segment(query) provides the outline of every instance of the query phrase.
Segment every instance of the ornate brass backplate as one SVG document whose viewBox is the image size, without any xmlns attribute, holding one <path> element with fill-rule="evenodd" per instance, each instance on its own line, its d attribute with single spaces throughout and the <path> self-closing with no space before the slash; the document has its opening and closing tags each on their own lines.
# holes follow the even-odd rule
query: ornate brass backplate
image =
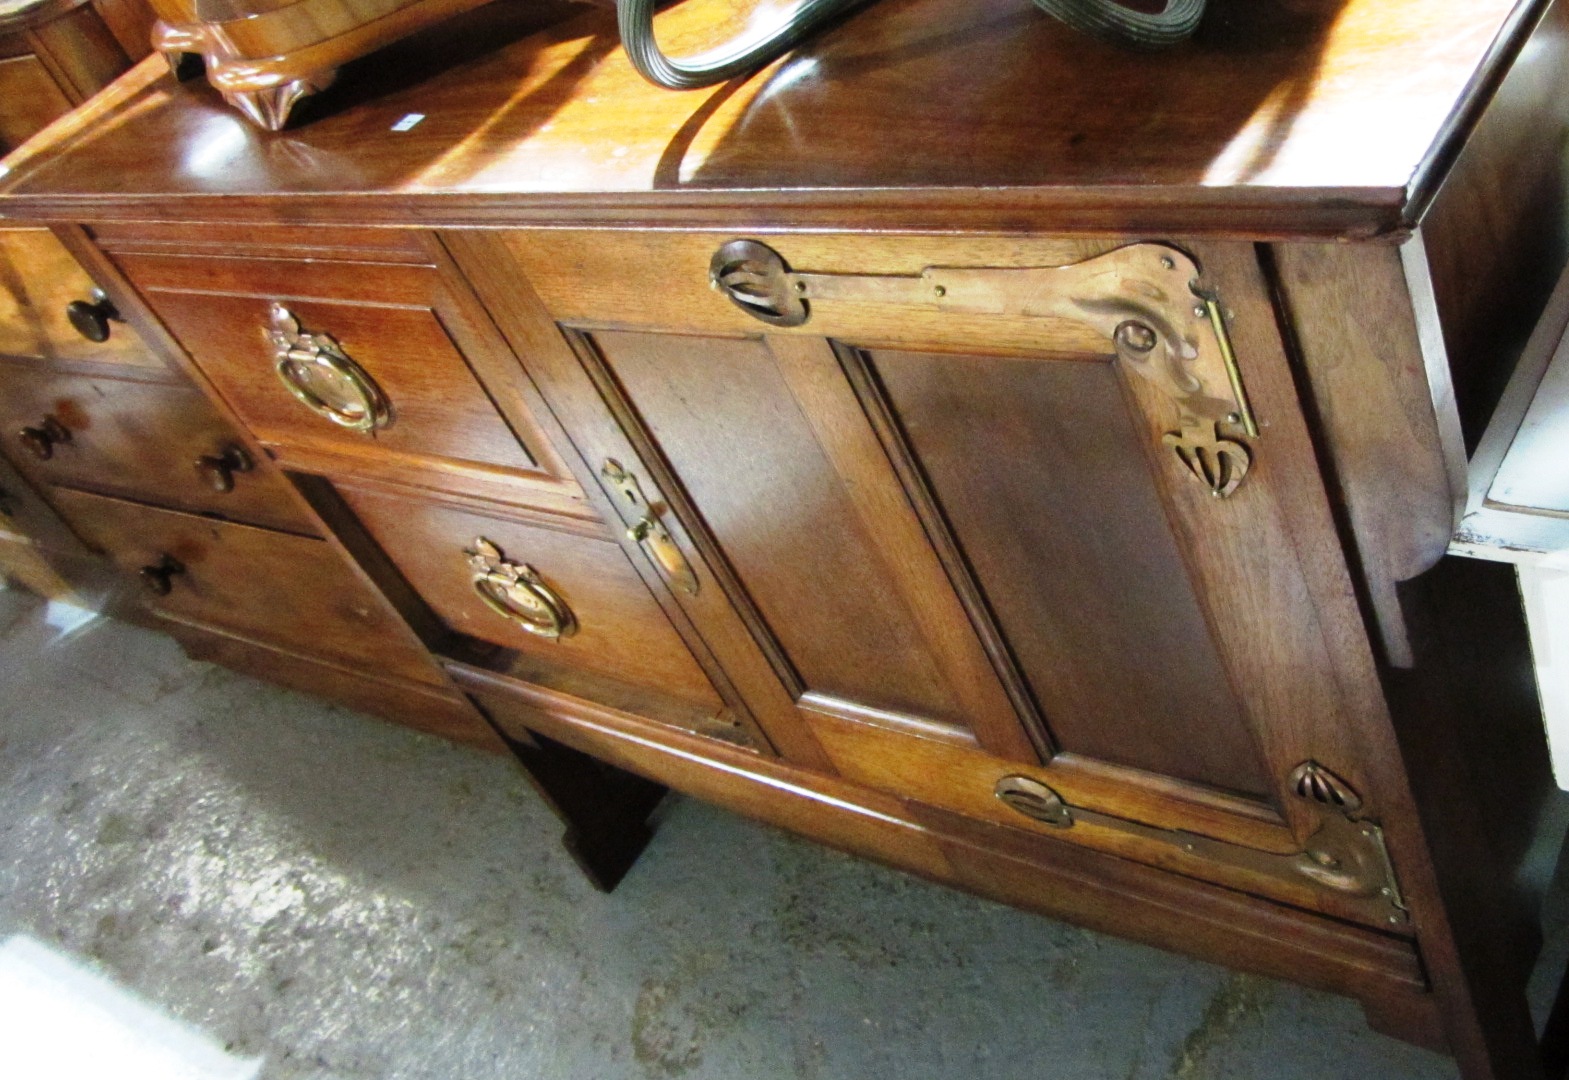
<svg viewBox="0 0 1569 1080">
<path fill-rule="evenodd" d="M 475 592 L 490 610 L 532 634 L 552 640 L 570 636 L 577 631 L 577 622 L 566 602 L 551 589 L 531 566 L 506 561 L 497 545 L 483 537 L 477 537 L 472 549 L 464 552 L 473 575 L 472 584 Z"/>
<path fill-rule="evenodd" d="M 274 348 L 276 375 L 288 391 L 311 411 L 335 424 L 367 435 L 390 425 L 394 419 L 391 403 L 378 385 L 329 335 L 305 332 L 295 314 L 276 301 L 270 307 L 270 325 L 266 332 Z"/>
<path fill-rule="evenodd" d="M 1228 497 L 1241 485 L 1251 465 L 1251 452 L 1240 439 L 1259 435 L 1218 299 L 1199 287 L 1200 270 L 1191 258 L 1176 248 L 1154 243 L 1133 244 L 1079 263 L 1043 268 L 976 268 L 928 267 L 917 276 L 828 274 L 792 271 L 776 251 L 756 241 L 738 240 L 723 245 L 710 260 L 710 283 L 745 312 L 770 325 L 789 328 L 807 323 L 814 303 L 898 304 L 942 312 L 1076 321 L 1106 336 L 1124 369 L 1153 385 L 1177 406 L 1179 427 L 1162 438 L 1186 470 L 1219 498 Z"/>
</svg>

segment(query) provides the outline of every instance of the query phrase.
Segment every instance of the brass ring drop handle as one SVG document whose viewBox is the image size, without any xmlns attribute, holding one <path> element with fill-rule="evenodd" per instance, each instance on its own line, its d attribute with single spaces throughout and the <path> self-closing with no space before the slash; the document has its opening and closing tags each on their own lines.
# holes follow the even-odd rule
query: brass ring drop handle
<svg viewBox="0 0 1569 1080">
<path fill-rule="evenodd" d="M 107 341 L 111 333 L 111 322 L 123 321 L 117 309 L 107 295 L 100 289 L 94 289 L 89 300 L 74 300 L 66 306 L 66 315 L 72 326 L 80 336 L 91 342 L 100 343 Z"/>
<path fill-rule="evenodd" d="M 208 454 L 198 457 L 194 464 L 195 470 L 211 490 L 219 494 L 232 492 L 235 487 L 235 474 L 251 472 L 255 467 L 253 459 L 244 448 L 231 443 L 216 454 Z"/>
<path fill-rule="evenodd" d="M 23 427 L 18 434 L 18 438 L 34 457 L 41 461 L 48 461 L 54 457 L 55 449 L 58 445 L 71 443 L 72 439 L 72 432 L 53 416 L 46 416 L 38 425 Z"/>
<path fill-rule="evenodd" d="M 185 566 L 172 556 L 164 553 L 157 563 L 144 566 L 139 569 L 138 575 L 145 589 L 153 595 L 161 597 L 170 595 L 173 587 L 173 578 L 185 572 Z"/>
<path fill-rule="evenodd" d="M 564 600 L 548 587 L 532 567 L 506 561 L 495 544 L 482 536 L 474 540 L 474 550 L 464 552 L 473 574 L 472 586 L 479 597 L 490 610 L 532 634 L 552 640 L 570 636 L 578 629 L 575 617 Z"/>
<path fill-rule="evenodd" d="M 275 373 L 289 393 L 313 412 L 335 424 L 367 435 L 391 424 L 393 417 L 390 401 L 372 378 L 328 335 L 307 333 L 292 312 L 275 302 L 270 309 L 271 328 L 266 332 L 274 348 Z"/>
</svg>

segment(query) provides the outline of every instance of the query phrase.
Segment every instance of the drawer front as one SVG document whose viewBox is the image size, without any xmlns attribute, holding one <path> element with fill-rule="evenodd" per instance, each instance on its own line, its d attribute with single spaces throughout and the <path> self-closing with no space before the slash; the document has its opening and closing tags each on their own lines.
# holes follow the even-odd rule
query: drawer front
<svg viewBox="0 0 1569 1080">
<path fill-rule="evenodd" d="M 512 476 L 559 479 L 567 475 L 534 424 L 522 371 L 502 341 L 428 266 L 204 258 L 122 253 L 118 261 L 189 353 L 258 437 L 277 448 L 281 459 L 335 475 L 420 470 L 461 479 Z"/>
<path fill-rule="evenodd" d="M 737 730 L 721 697 L 619 546 L 593 524 L 535 516 L 530 522 L 406 497 L 402 494 L 350 488 L 339 492 L 366 530 L 443 623 L 455 634 L 459 660 L 483 654 L 486 667 L 567 693 L 631 709 L 696 730 L 727 735 Z M 505 576 L 522 574 L 526 583 L 509 585 Z"/>
<path fill-rule="evenodd" d="M 117 363 L 160 369 L 164 366 L 125 323 L 106 316 L 113 310 L 102 307 L 94 294 L 96 285 L 50 231 L 37 228 L 0 228 L 0 355 L 54 361 Z M 91 340 L 74 326 L 69 310 L 73 304 L 79 305 L 77 318 L 87 327 L 108 335 L 101 341 Z"/>
<path fill-rule="evenodd" d="M 233 432 L 196 389 L 183 386 L 66 374 L 13 364 L 0 366 L 0 427 L 7 455 L 36 480 L 97 490 L 151 502 L 299 532 L 314 531 L 271 463 L 253 460 L 240 449 Z"/>
<path fill-rule="evenodd" d="M 177 620 L 233 631 L 328 662 L 341 662 L 441 686 L 444 678 L 385 603 L 354 575 L 347 563 L 324 541 L 160 509 L 82 492 L 58 490 L 58 507 L 90 544 L 105 551 L 121 569 L 143 580 L 145 601 L 154 611 Z"/>
</svg>

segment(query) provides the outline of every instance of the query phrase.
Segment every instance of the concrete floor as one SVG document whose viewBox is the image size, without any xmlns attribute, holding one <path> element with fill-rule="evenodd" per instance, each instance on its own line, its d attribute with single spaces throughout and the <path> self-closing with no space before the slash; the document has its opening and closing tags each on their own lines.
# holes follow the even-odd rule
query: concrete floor
<svg viewBox="0 0 1569 1080">
<path fill-rule="evenodd" d="M 613 897 L 591 891 L 556 844 L 560 829 L 509 764 L 185 659 L 167 639 L 102 620 L 61 640 L 33 600 L 0 591 L 0 938 L 22 930 L 70 951 L 246 1055 L 265 1055 L 264 1077 L 399 1080 L 665 1080 L 1016 1080 L 1432 1080 L 1456 1076 L 1447 1059 L 1369 1033 L 1353 1003 L 1161 953 L 1021 913 L 843 856 L 684 799 L 667 801 L 657 839 Z"/>
</svg>

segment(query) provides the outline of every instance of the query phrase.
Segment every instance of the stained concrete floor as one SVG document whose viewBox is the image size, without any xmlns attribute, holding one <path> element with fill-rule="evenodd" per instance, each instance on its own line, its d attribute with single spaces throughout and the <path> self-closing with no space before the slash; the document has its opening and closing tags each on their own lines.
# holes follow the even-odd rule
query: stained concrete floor
<svg viewBox="0 0 1569 1080">
<path fill-rule="evenodd" d="M 59 945 L 246 1055 L 265 1055 L 267 1080 L 667 1080 L 1160 1080 L 1432 1080 L 1456 1076 L 1447 1059 L 1373 1035 L 1348 1001 L 1182 959 L 992 904 L 838 854 L 684 799 L 667 801 L 656 840 L 613 897 L 591 891 L 556 844 L 560 829 L 509 764 L 187 659 L 164 637 L 103 620 L 61 639 L 32 599 L 0 591 L 0 938 L 21 931 Z"/>
</svg>

